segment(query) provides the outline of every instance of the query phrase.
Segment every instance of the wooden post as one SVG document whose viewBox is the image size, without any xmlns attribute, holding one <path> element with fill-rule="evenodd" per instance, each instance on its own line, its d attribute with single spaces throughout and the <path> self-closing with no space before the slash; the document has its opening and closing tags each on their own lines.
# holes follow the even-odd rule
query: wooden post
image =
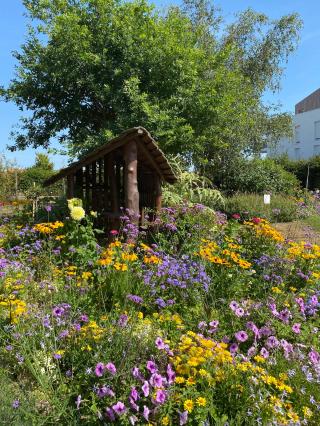
<svg viewBox="0 0 320 426">
<path fill-rule="evenodd" d="M 159 176 L 157 176 L 156 179 L 155 183 L 156 189 L 156 196 L 155 200 L 156 208 L 156 212 L 159 213 L 161 209 L 162 205 L 162 195 L 161 184 L 161 180 Z"/>
<path fill-rule="evenodd" d="M 137 221 L 139 216 L 139 194 L 138 190 L 137 167 L 137 145 L 135 140 L 132 140 L 125 145 L 124 149 L 125 171 L 125 186 L 125 207 L 137 216 Z"/>
<path fill-rule="evenodd" d="M 67 178 L 67 199 L 70 199 L 74 197 L 74 175 L 68 175 Z"/>
<path fill-rule="evenodd" d="M 119 213 L 120 209 L 119 202 L 119 194 L 120 188 L 117 188 L 117 184 L 115 171 L 115 167 L 114 156 L 112 152 L 108 157 L 108 164 L 107 168 L 109 180 L 110 187 L 111 207 L 112 212 L 116 214 Z"/>
</svg>

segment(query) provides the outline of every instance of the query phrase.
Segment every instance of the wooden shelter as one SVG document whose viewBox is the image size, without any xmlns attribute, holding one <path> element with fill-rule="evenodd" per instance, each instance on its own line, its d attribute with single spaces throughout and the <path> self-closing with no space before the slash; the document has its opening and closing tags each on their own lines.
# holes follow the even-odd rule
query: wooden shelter
<svg viewBox="0 0 320 426">
<path fill-rule="evenodd" d="M 85 209 L 99 212 L 104 219 L 105 226 L 110 229 L 119 225 L 119 219 L 122 213 L 121 208 L 129 209 L 136 216 L 140 215 L 143 222 L 144 208 L 161 209 L 161 182 L 175 183 L 176 178 L 168 161 L 147 130 L 142 127 L 136 127 L 126 131 L 119 136 L 94 150 L 80 160 L 67 167 L 45 181 L 45 186 L 50 185 L 65 177 L 67 181 L 67 198 L 82 198 Z"/>
</svg>

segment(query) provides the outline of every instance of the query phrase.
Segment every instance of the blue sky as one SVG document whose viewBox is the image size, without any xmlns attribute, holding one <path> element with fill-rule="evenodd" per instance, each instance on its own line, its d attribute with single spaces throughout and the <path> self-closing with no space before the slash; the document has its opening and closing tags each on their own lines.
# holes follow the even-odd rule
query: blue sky
<svg viewBox="0 0 320 426">
<path fill-rule="evenodd" d="M 320 87 L 320 0 L 217 0 L 216 5 L 221 7 L 224 16 L 227 21 L 232 21 L 232 16 L 236 13 L 250 7 L 258 11 L 263 12 L 276 19 L 287 13 L 298 12 L 304 21 L 304 25 L 298 50 L 290 57 L 282 81 L 282 89 L 275 95 L 266 94 L 266 99 L 270 102 L 281 103 L 285 111 L 293 111 L 295 103 Z M 1 5 L 0 24 L 0 85 L 7 85 L 14 74 L 14 62 L 11 52 L 18 49 L 23 42 L 26 31 L 26 20 L 23 15 L 24 11 L 21 0 L 3 0 Z M 6 150 L 12 128 L 18 121 L 20 113 L 14 105 L 0 102 L 0 153 L 5 153 L 6 157 L 13 161 L 18 165 L 25 167 L 34 163 L 35 150 L 31 149 L 11 153 Z M 68 162 L 67 157 L 50 155 L 55 164 L 56 168 L 64 167 Z M 160 7 L 172 4 L 176 0 L 167 0 L 163 1 L 157 0 L 156 4 Z"/>
</svg>

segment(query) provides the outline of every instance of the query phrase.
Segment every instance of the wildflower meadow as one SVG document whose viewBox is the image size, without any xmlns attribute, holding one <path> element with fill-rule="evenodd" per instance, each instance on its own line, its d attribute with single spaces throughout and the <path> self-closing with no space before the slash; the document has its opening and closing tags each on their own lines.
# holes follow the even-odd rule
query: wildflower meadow
<svg viewBox="0 0 320 426">
<path fill-rule="evenodd" d="M 112 230 L 109 237 L 95 228 L 96 212 L 85 212 L 80 201 L 72 199 L 68 203 L 69 214 L 61 221 L 54 209 L 47 208 L 47 221 L 35 224 L 18 216 L 2 217 L 0 232 L 0 344 L 1 424 L 20 425 L 204 425 L 318 425 L 320 421 L 319 263 L 320 245 L 289 241 L 268 222 L 258 217 L 249 217 L 244 221 L 238 214 L 230 218 L 198 204 L 173 208 L 163 208 L 151 226 L 139 229 L 129 212 L 123 212 L 121 230 Z"/>
</svg>

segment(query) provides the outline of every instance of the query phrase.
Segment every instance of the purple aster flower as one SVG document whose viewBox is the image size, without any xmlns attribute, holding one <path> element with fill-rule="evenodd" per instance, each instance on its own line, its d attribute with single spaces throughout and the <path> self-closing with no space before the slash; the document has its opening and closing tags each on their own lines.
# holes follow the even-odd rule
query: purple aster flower
<svg viewBox="0 0 320 426">
<path fill-rule="evenodd" d="M 103 363 L 99 362 L 96 366 L 95 368 L 95 372 L 96 376 L 101 377 L 103 376 L 105 369 L 105 367 Z"/>
<path fill-rule="evenodd" d="M 128 320 L 128 316 L 124 314 L 122 314 L 119 319 L 118 321 L 118 325 L 121 327 L 125 327 L 127 324 Z"/>
<path fill-rule="evenodd" d="M 112 375 L 115 375 L 117 371 L 117 370 L 114 364 L 110 362 L 106 364 L 105 367 Z"/>
<path fill-rule="evenodd" d="M 137 304 L 142 304 L 143 302 L 143 298 L 139 296 L 130 294 L 126 296 L 128 297 L 127 298 L 133 302 Z"/>
<path fill-rule="evenodd" d="M 112 407 L 113 411 L 119 416 L 120 416 L 125 413 L 126 409 L 125 405 L 120 401 L 119 401 L 114 405 Z"/>
<path fill-rule="evenodd" d="M 239 343 L 240 342 L 245 342 L 248 338 L 248 337 L 247 333 L 243 330 L 236 332 L 235 335 L 235 336 Z"/>
</svg>

